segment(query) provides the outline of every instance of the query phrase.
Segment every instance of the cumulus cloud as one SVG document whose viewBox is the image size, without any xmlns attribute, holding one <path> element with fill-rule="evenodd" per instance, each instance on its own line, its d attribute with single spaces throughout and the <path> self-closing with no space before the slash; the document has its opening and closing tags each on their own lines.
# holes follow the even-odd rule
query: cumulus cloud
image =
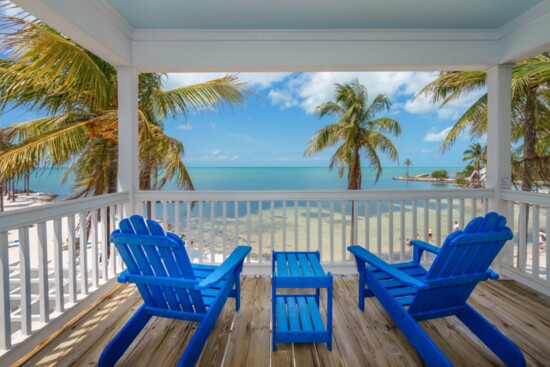
<svg viewBox="0 0 550 367">
<path fill-rule="evenodd" d="M 212 156 L 216 156 L 219 155 L 220 151 L 221 153 L 220 149 L 215 149 L 211 154 Z"/>
<path fill-rule="evenodd" d="M 286 108 L 299 106 L 308 113 L 313 113 L 318 105 L 332 99 L 334 92 L 335 83 L 347 83 L 356 79 L 367 87 L 369 95 L 373 98 L 380 93 L 387 94 L 390 99 L 402 95 L 414 94 L 424 86 L 437 77 L 437 73 L 429 72 L 320 72 L 318 73 L 306 73 L 300 74 L 293 78 L 289 77 L 282 88 L 270 90 L 269 96 L 271 103 Z"/>
<path fill-rule="evenodd" d="M 451 130 L 453 126 L 450 126 L 439 132 L 433 132 L 427 133 L 423 140 L 427 142 L 438 142 L 443 141 Z"/>
<path fill-rule="evenodd" d="M 433 104 L 429 97 L 421 96 L 413 101 L 412 98 L 405 103 L 404 109 L 408 112 L 414 114 L 419 114 L 436 113 L 438 119 L 445 120 L 449 119 L 456 120 L 476 101 L 486 92 L 485 89 L 481 89 L 460 97 L 457 100 L 447 103 L 444 107 L 440 108 L 440 104 Z"/>
</svg>

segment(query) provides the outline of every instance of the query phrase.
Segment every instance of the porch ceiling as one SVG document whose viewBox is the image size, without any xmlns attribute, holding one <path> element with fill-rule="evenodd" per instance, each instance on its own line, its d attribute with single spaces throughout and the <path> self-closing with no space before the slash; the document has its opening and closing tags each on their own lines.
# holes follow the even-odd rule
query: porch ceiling
<svg viewBox="0 0 550 367">
<path fill-rule="evenodd" d="M 130 7 L 127 0 L 106 0 L 134 29 L 374 29 L 498 29 L 541 2 L 543 0 L 470 0 L 452 1 L 430 0 L 343 0 L 339 1 L 327 0 L 259 0 L 207 0 L 170 0 L 159 2 L 147 0 L 133 0 Z"/>
<path fill-rule="evenodd" d="M 131 66 L 142 72 L 247 71 L 400 70 L 461 70 L 484 69 L 492 65 L 516 62 L 550 48 L 550 0 L 472 0 L 452 1 L 430 0 L 346 0 L 338 2 L 330 0 L 277 0 L 190 1 L 166 0 L 160 2 L 139 0 L 12 0 L 17 4 L 116 66 Z"/>
</svg>

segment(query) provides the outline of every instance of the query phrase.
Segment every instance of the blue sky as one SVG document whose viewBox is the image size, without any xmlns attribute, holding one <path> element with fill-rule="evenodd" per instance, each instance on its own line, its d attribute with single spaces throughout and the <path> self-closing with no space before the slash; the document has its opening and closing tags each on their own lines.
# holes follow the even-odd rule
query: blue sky
<svg viewBox="0 0 550 367">
<path fill-rule="evenodd" d="M 393 139 L 399 153 L 400 164 L 409 157 L 415 166 L 463 166 L 462 153 L 471 142 L 468 134 L 459 138 L 453 148 L 444 154 L 437 152 L 448 130 L 468 106 L 484 92 L 479 91 L 441 109 L 424 99 L 413 101 L 414 94 L 437 76 L 436 72 L 378 72 L 358 73 L 328 72 L 323 73 L 238 73 L 240 80 L 248 83 L 248 87 L 253 93 L 248 99 L 245 106 L 222 111 L 205 111 L 167 120 L 165 124 L 166 133 L 183 141 L 185 148 L 184 162 L 190 167 L 282 166 L 327 166 L 334 149 L 309 157 L 302 156 L 309 138 L 320 128 L 332 122 L 331 118 L 318 119 L 314 113 L 316 106 L 331 99 L 334 92 L 334 84 L 348 82 L 357 78 L 367 87 L 371 99 L 379 93 L 387 93 L 393 105 L 390 112 L 381 114 L 399 120 L 402 130 L 401 137 Z M 167 89 L 220 77 L 224 73 L 192 74 L 168 74 L 165 85 Z M 39 117 L 39 113 L 16 109 L 0 116 L 0 126 L 28 120 Z M 382 156 L 383 166 L 397 166 Z"/>
<path fill-rule="evenodd" d="M 348 82 L 356 78 L 366 86 L 372 99 L 379 93 L 387 93 L 393 105 L 390 112 L 382 114 L 400 121 L 402 131 L 401 137 L 393 139 L 399 153 L 400 164 L 409 157 L 415 166 L 463 166 L 462 153 L 471 142 L 467 135 L 460 138 L 451 150 L 442 155 L 438 151 L 442 141 L 449 129 L 469 105 L 484 92 L 479 91 L 441 109 L 424 99 L 413 101 L 414 94 L 437 76 L 436 72 L 394 72 L 344 73 L 327 72 L 321 73 L 239 73 L 239 79 L 248 83 L 248 87 L 255 94 L 249 97 L 246 105 L 229 111 L 213 112 L 204 112 L 166 121 L 165 126 L 167 133 L 183 141 L 186 149 L 185 162 L 190 166 L 327 166 L 334 149 L 309 157 L 302 157 L 309 138 L 320 128 L 332 122 L 331 118 L 318 119 L 314 113 L 316 106 L 331 99 L 334 92 L 334 84 Z M 165 87 L 170 88 L 203 81 L 224 75 L 212 73 L 208 74 L 169 74 Z M 383 157 L 383 165 L 388 166 L 398 165 Z"/>
</svg>

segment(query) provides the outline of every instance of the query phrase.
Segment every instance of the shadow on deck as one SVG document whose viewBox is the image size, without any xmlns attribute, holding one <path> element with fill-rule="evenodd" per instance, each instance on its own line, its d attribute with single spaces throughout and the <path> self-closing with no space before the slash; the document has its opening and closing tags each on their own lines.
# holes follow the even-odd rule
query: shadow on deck
<svg viewBox="0 0 550 367">
<path fill-rule="evenodd" d="M 334 277 L 333 351 L 329 352 L 324 344 L 277 344 L 277 352 L 271 353 L 271 283 L 269 278 L 255 277 L 243 277 L 242 306 L 238 313 L 234 312 L 235 301 L 230 298 L 221 314 L 198 363 L 199 366 L 394 366 L 406 366 L 423 365 L 422 360 L 374 298 L 367 299 L 364 314 L 356 305 L 357 277 Z M 494 281 L 479 284 L 469 303 L 520 347 L 529 365 L 547 365 L 550 358 L 550 299 L 513 281 Z M 134 286 L 120 285 L 114 291 L 31 356 L 27 356 L 23 365 L 34 366 L 89 366 L 96 365 L 102 350 L 141 304 L 141 300 Z M 171 366 L 177 363 L 197 324 L 180 321 L 153 318 L 119 362 L 119 366 Z M 423 327 L 456 366 L 490 366 L 503 364 L 454 317 L 421 323 Z"/>
</svg>

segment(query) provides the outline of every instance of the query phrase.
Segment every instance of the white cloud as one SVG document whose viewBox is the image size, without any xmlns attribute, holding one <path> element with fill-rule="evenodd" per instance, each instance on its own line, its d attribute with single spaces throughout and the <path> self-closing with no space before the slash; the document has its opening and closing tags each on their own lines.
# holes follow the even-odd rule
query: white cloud
<svg viewBox="0 0 550 367">
<path fill-rule="evenodd" d="M 451 130 L 453 126 L 450 126 L 439 132 L 433 132 L 429 133 L 424 137 L 423 141 L 430 142 L 438 142 L 443 141 Z"/>
<path fill-rule="evenodd" d="M 318 105 L 332 99 L 334 92 L 335 83 L 346 83 L 356 79 L 361 83 L 367 86 L 368 93 L 373 98 L 380 93 L 387 94 L 390 99 L 400 95 L 412 95 L 438 76 L 432 72 L 322 72 L 318 73 L 307 73 L 301 74 L 295 78 L 287 78 L 287 82 L 282 89 L 272 89 L 269 94 L 271 102 L 284 108 L 299 106 L 309 113 L 313 113 Z"/>
<path fill-rule="evenodd" d="M 193 127 L 188 121 L 187 123 L 179 125 L 177 128 L 181 130 L 192 130 L 193 128 Z"/>
<path fill-rule="evenodd" d="M 219 149 L 215 149 L 211 154 L 213 156 L 218 156 L 221 151 Z"/>
<path fill-rule="evenodd" d="M 235 155 L 231 157 L 230 160 L 230 161 L 234 161 L 239 159 L 239 156 L 237 155 Z"/>
<path fill-rule="evenodd" d="M 460 97 L 457 100 L 447 103 L 444 107 L 440 108 L 440 103 L 434 104 L 431 102 L 430 97 L 424 96 L 418 98 L 413 101 L 412 98 L 405 103 L 405 110 L 410 113 L 415 114 L 419 114 L 436 113 L 438 118 L 442 120 L 456 120 L 476 101 L 486 92 L 485 89 L 481 89 Z"/>
<path fill-rule="evenodd" d="M 242 141 L 247 143 L 260 145 L 264 144 L 262 141 L 252 136 L 237 133 L 227 132 L 226 135 L 232 138 L 234 138 Z"/>
</svg>

